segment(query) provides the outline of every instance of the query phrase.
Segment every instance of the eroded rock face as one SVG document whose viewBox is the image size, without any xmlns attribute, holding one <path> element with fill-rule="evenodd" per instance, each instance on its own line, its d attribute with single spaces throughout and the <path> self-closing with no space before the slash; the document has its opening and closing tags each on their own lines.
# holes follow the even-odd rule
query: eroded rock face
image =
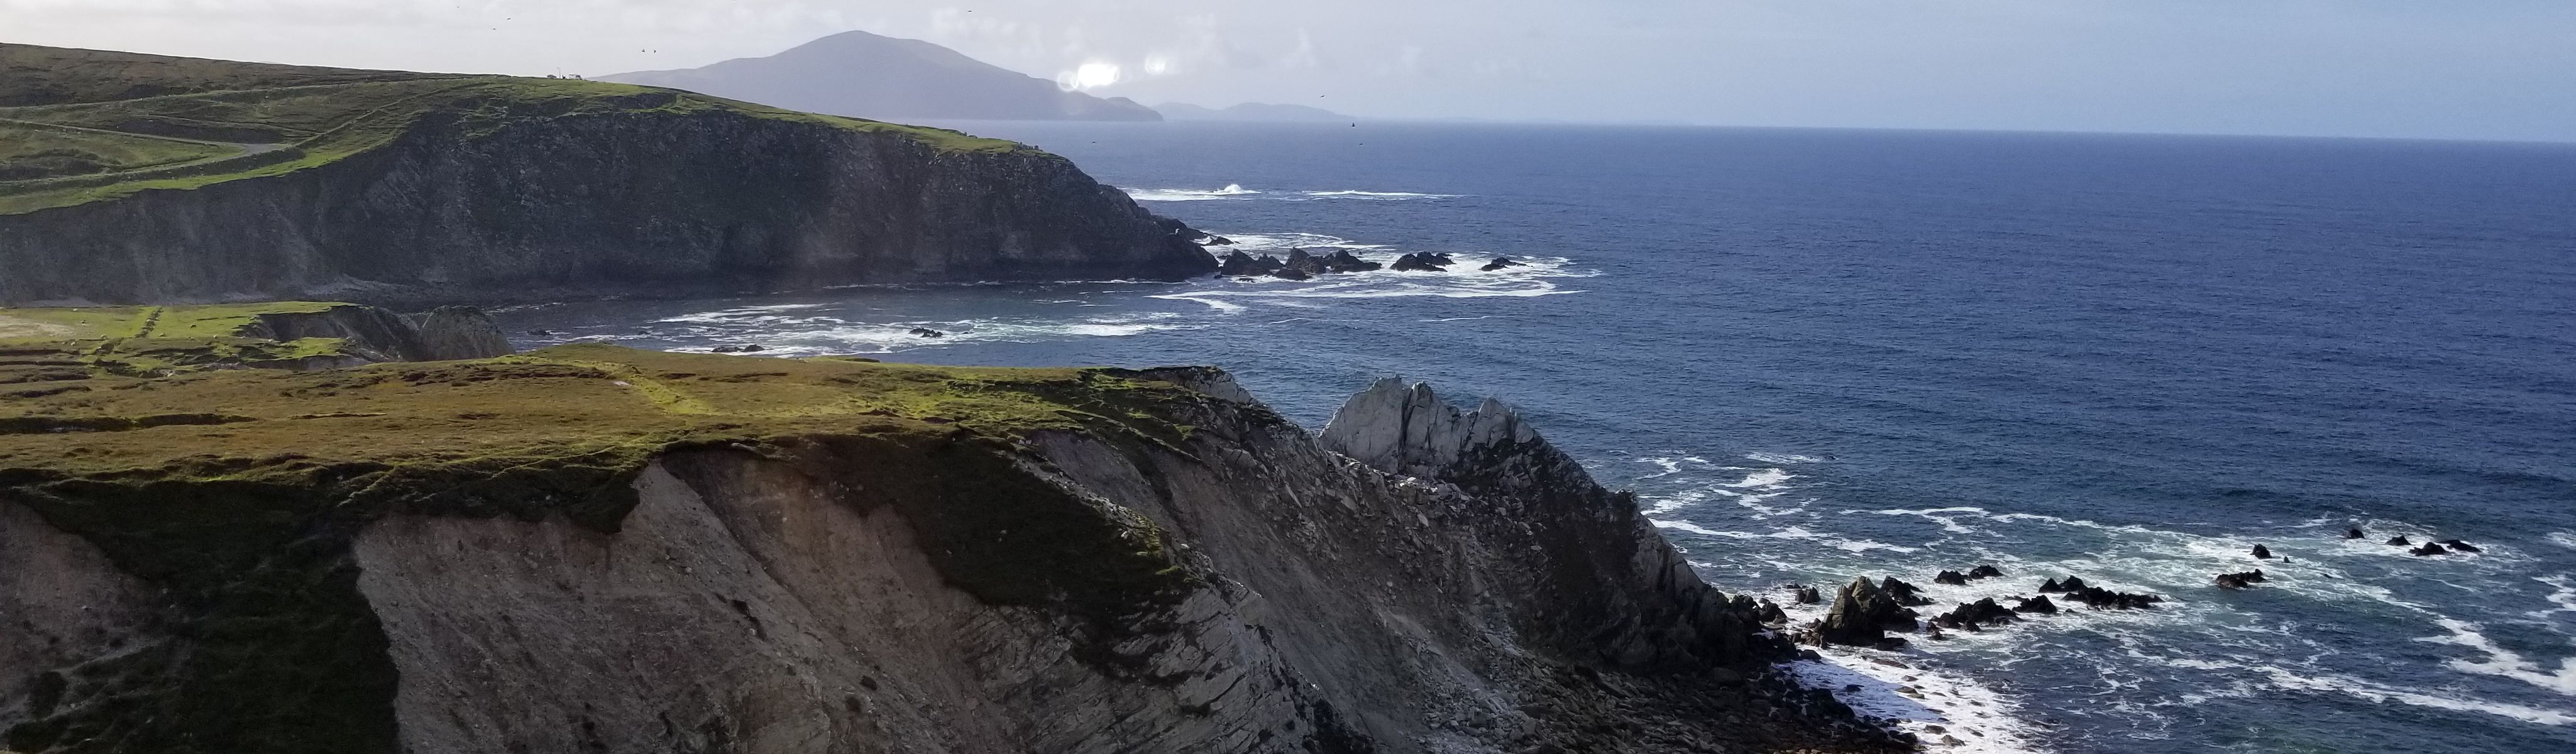
<svg viewBox="0 0 2576 754">
<path fill-rule="evenodd" d="M 510 355 L 514 351 L 496 322 L 478 308 L 446 305 L 420 314 L 402 315 L 375 306 L 341 305 L 317 312 L 262 315 L 241 333 L 246 336 L 288 341 L 305 338 L 337 338 L 347 340 L 347 350 L 355 362 L 432 361 L 486 358 Z M 348 366 L 353 364 L 335 363 L 317 366 Z"/>
<path fill-rule="evenodd" d="M 1089 279 L 1181 279 L 1214 272 L 1217 264 L 1195 241 L 1204 235 L 1148 213 L 1119 190 L 1099 184 L 1064 158 L 1036 151 L 945 152 L 906 135 L 848 130 L 742 115 L 668 116 L 534 118 L 486 132 L 461 123 L 425 123 L 386 148 L 295 172 L 0 217 L 0 305 L 79 301 L 99 304 L 316 299 L 387 304 L 460 301 L 501 302 L 648 292 L 657 294 L 787 291 L 860 284 Z"/>
<path fill-rule="evenodd" d="M 633 508 L 533 516 L 405 508 L 353 521 L 345 540 L 318 539 L 296 549 L 298 566 L 334 579 L 315 585 L 367 673 L 338 698 L 355 723 L 275 751 L 886 752 L 1372 752 L 1902 750 L 1766 676 L 1792 649 L 1758 625 L 1774 608 L 1708 588 L 1623 495 L 1603 489 L 1498 401 L 1462 415 L 1424 388 L 1373 389 L 1352 401 L 1321 440 L 1263 408 L 1220 371 L 1188 368 L 1107 373 L 1187 386 L 1198 397 L 1157 409 L 1192 431 L 1163 440 L 1105 430 L 1039 430 L 1008 445 L 963 434 L 942 440 L 807 436 L 666 450 L 631 477 Z M 44 603 L 46 609 L 146 592 L 105 558 L 46 555 L 90 584 L 67 597 L 24 586 L 24 571 L 0 572 L 0 596 Z M 41 538 L 59 555 L 81 541 L 24 515 L 0 520 L 0 544 Z M 106 651 L 79 647 L 64 657 L 2 654 L 24 678 Z M 20 729 L 66 719 L 0 703 L 0 730 Z M 166 723 L 95 748 L 139 752 L 174 733 Z M 118 617 L 105 626 L 183 647 L 202 638 L 152 637 L 153 621 Z M 104 688 L 74 690 L 70 704 L 109 705 Z M 31 693 L 0 684 L 1 703 Z M 49 738 L 27 754 L 69 745 Z"/>
</svg>

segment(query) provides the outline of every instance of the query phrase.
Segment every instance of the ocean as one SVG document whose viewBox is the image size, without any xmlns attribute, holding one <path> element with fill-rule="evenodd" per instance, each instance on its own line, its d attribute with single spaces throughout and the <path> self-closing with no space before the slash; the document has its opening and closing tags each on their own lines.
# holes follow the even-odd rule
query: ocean
<svg viewBox="0 0 2576 754">
<path fill-rule="evenodd" d="M 756 343 L 771 355 L 858 354 L 951 365 L 1218 364 L 1290 417 L 1318 429 L 1343 396 L 1386 374 L 1423 380 L 1462 406 L 1489 395 L 1514 404 L 1608 485 L 1634 487 L 1651 515 L 1713 585 L 1787 602 L 1786 583 L 1832 588 L 1859 575 L 1897 575 L 1949 603 L 2022 593 L 2055 576 L 2169 598 L 2153 611 L 2063 613 L 1891 651 L 1837 649 L 1811 675 L 1958 752 L 2576 752 L 2576 145 L 2110 135 L 1416 124 L 952 124 L 1059 152 L 1152 208 L 1257 252 L 1340 247 L 1382 262 L 1409 251 L 1451 252 L 1461 264 L 1447 272 L 1328 275 L 1317 279 L 870 288 L 752 299 L 595 302 L 512 308 L 500 313 L 521 347 L 590 339 L 685 351 Z M 2465 539 L 2483 551 L 2418 558 L 2382 539 Z M 1934 572 L 1985 564 L 2007 575 L 1959 586 L 1932 585 Z M 2214 588 L 2212 575 L 2261 567 L 2270 579 L 2242 592 Z M 1479 272 L 1496 255 L 1527 264 Z M 2257 543 L 2289 560 L 2253 560 Z"/>
</svg>

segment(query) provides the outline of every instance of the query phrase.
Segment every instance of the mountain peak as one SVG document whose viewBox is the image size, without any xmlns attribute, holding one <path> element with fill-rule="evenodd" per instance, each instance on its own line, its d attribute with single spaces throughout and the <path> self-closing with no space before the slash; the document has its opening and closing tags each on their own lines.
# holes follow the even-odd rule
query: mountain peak
<svg viewBox="0 0 2576 754">
<path fill-rule="evenodd" d="M 636 72 L 600 77 L 607 81 L 669 87 L 796 110 L 877 119 L 1112 120 L 1161 120 L 1155 111 L 1122 98 L 1106 99 L 1060 89 L 1054 82 L 991 65 L 930 42 L 853 30 L 822 37 L 771 56 L 729 60 L 693 69 Z"/>
</svg>

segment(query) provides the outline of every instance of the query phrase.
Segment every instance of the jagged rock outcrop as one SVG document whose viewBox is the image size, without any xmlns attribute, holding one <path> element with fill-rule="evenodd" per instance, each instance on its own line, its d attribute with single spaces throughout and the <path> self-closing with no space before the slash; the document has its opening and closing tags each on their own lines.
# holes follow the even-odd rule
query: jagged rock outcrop
<svg viewBox="0 0 2576 754">
<path fill-rule="evenodd" d="M 247 749 L 290 754 L 355 751 L 724 752 L 1395 752 L 1905 750 L 1767 674 L 1792 649 L 1763 630 L 1761 604 L 1706 587 L 1623 494 L 1603 489 L 1498 402 L 1463 417 L 1423 389 L 1370 390 L 1344 409 L 1321 440 L 1267 410 L 1216 370 L 960 370 L 827 359 L 749 359 L 572 345 L 499 361 L 412 365 L 190 382 L 118 400 L 181 400 L 214 389 L 297 400 L 232 418 L 247 434 L 220 452 L 258 454 L 284 423 L 330 421 L 359 434 L 290 461 L 203 459 L 209 478 L 175 474 L 140 486 L 76 459 L 0 471 L 0 601 L 14 615 L 59 616 L 59 640 L 0 648 L 0 745 L 26 753 Z M 522 455 L 391 464 L 385 437 L 433 451 L 466 441 Z M 84 443 L 145 443 L 131 431 L 76 439 Z M 890 413 L 864 402 L 892 392 L 911 413 Z M 467 399 L 479 418 L 458 427 L 454 401 Z M 437 410 L 414 430 L 398 412 Z M 377 414 L 329 413 L 357 401 Z"/>
<path fill-rule="evenodd" d="M 1817 627 L 1816 639 L 1824 643 L 1858 646 L 1880 646 L 1890 641 L 1884 632 L 1891 630 L 1913 631 L 1919 626 L 1919 614 L 1909 606 L 1927 603 L 1914 594 L 1912 587 L 1890 577 L 1883 582 L 1873 582 L 1863 576 L 1841 588 L 1828 614 Z"/>
</svg>

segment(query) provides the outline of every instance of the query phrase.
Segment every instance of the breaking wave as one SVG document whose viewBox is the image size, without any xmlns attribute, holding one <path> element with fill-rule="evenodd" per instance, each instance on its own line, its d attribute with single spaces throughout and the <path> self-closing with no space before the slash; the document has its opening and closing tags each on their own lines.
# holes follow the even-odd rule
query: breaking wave
<svg viewBox="0 0 2576 754">
<path fill-rule="evenodd" d="M 1341 190 L 1268 192 L 1248 189 L 1238 184 L 1229 184 L 1222 188 L 1213 190 L 1178 188 L 1122 188 L 1135 201 L 1167 202 L 1265 199 L 1283 201 L 1350 200 L 1390 201 L 1462 198 L 1466 195 L 1432 193 Z"/>
</svg>

